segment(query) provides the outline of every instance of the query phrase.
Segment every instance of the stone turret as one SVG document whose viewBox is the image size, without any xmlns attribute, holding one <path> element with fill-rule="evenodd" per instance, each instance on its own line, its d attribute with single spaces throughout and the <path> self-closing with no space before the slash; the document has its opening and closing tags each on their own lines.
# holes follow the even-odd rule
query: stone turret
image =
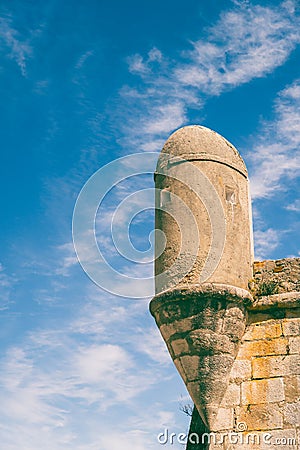
<svg viewBox="0 0 300 450">
<path fill-rule="evenodd" d="M 300 265 L 298 260 L 284 260 L 280 263 L 272 262 L 253 263 L 252 221 L 247 172 L 244 162 L 236 149 L 220 135 L 204 127 L 191 125 L 176 131 L 167 141 L 159 157 L 155 176 L 156 192 L 156 295 L 150 303 L 150 308 L 174 362 L 195 404 L 190 433 L 199 431 L 199 419 L 206 431 L 220 433 L 220 443 L 207 445 L 188 444 L 188 449 L 225 449 L 234 448 L 264 449 L 263 444 L 232 446 L 228 439 L 221 443 L 222 433 L 272 430 L 286 429 L 294 436 L 299 423 L 299 388 L 300 384 L 299 339 L 299 279 Z"/>
<path fill-rule="evenodd" d="M 252 273 L 253 254 L 252 247 L 251 218 L 247 172 L 244 162 L 235 148 L 221 136 L 205 127 L 189 126 L 178 130 L 168 139 L 159 158 L 155 179 L 159 194 L 156 201 L 156 229 L 165 235 L 165 247 L 163 252 L 160 244 L 156 246 L 158 250 L 155 270 L 158 293 L 151 303 L 151 309 L 176 366 L 182 376 L 203 420 L 208 427 L 212 428 L 223 396 L 229 380 L 229 374 L 245 330 L 247 315 L 246 306 L 252 302 L 252 296 L 247 289 Z"/>
<path fill-rule="evenodd" d="M 204 282 L 224 284 L 247 289 L 249 280 L 252 275 L 253 253 L 252 230 L 252 220 L 247 169 L 237 150 L 224 138 L 210 129 L 200 126 L 188 126 L 178 130 L 166 141 L 158 161 L 155 177 L 155 185 L 159 192 L 156 199 L 156 229 L 163 232 L 167 240 L 163 254 L 157 256 L 155 270 L 156 276 L 166 272 L 165 283 L 162 287 L 157 279 L 156 286 L 158 291 L 174 286 L 197 285 Z M 178 259 L 185 266 L 186 261 L 191 261 L 194 256 L 195 260 L 185 278 L 179 279 Z M 162 253 L 158 240 L 156 246 L 157 252 Z M 176 284 L 172 281 L 176 278 Z M 172 270 L 166 273 L 173 266 Z"/>
</svg>

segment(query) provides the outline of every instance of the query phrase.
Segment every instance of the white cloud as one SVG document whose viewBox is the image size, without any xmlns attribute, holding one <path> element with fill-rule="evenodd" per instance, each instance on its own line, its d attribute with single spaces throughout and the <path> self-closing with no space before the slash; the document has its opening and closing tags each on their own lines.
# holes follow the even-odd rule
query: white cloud
<svg viewBox="0 0 300 450">
<path fill-rule="evenodd" d="M 128 58 L 128 62 L 129 70 L 131 73 L 135 73 L 140 75 L 141 76 L 151 73 L 152 69 L 152 63 L 157 62 L 162 62 L 163 58 L 162 52 L 158 49 L 154 47 L 148 53 L 147 57 L 145 58 L 138 54 L 136 54 Z"/>
<path fill-rule="evenodd" d="M 270 228 L 263 230 L 258 230 L 254 232 L 255 254 L 255 258 L 259 259 L 259 260 L 267 258 L 269 254 L 277 248 L 280 242 L 280 231 Z"/>
<path fill-rule="evenodd" d="M 122 130 L 124 136 L 121 140 L 122 145 L 132 151 L 160 150 L 163 138 L 173 130 L 187 123 L 187 110 L 190 106 L 201 110 L 208 96 L 216 95 L 257 78 L 265 76 L 284 63 L 300 41 L 300 19 L 295 13 L 295 2 L 286 1 L 277 6 L 266 6 L 254 5 L 249 2 L 236 2 L 233 8 L 221 14 L 215 25 L 207 29 L 203 38 L 192 43 L 192 50 L 182 52 L 179 61 L 174 62 L 155 47 L 144 57 L 137 54 L 128 59 L 130 72 L 141 77 L 144 85 L 138 90 L 126 85 L 119 91 L 123 102 L 118 105 L 121 112 L 118 118 L 119 123 L 123 123 Z"/>
<path fill-rule="evenodd" d="M 259 198 L 273 196 L 277 190 L 284 190 L 286 185 L 282 180 L 299 178 L 300 170 L 300 80 L 295 80 L 291 85 L 287 87 L 279 93 L 274 105 L 274 119 L 270 122 L 265 122 L 257 143 L 249 155 L 251 166 L 251 190 L 253 198 Z"/>
<path fill-rule="evenodd" d="M 68 434 L 69 416 L 77 401 L 81 401 L 81 407 L 98 404 L 98 414 L 113 404 L 119 404 L 126 402 L 138 393 L 151 386 L 151 379 L 143 374 L 137 373 L 135 365 L 126 351 L 117 345 L 85 345 L 74 351 L 70 351 L 63 345 L 58 346 L 52 343 L 55 351 L 51 353 L 51 348 L 43 346 L 43 354 L 39 348 L 24 349 L 12 348 L 1 365 L 2 381 L 2 389 L 1 416 L 4 423 L 8 421 L 12 426 L 21 428 L 23 435 L 26 428 L 33 430 L 36 426 L 51 429 L 53 435 L 51 439 L 55 438 L 55 429 L 62 428 L 66 430 L 63 434 Z M 43 361 L 45 349 L 48 361 Z"/>
<path fill-rule="evenodd" d="M 160 133 L 168 134 L 172 130 L 180 126 L 186 119 L 183 103 L 178 102 L 178 103 L 167 104 L 158 106 L 156 111 L 156 115 L 144 124 L 143 130 L 145 134 L 149 134 L 156 135 Z"/>
<path fill-rule="evenodd" d="M 94 55 L 94 51 L 92 50 L 88 50 L 79 57 L 75 66 L 76 69 L 81 69 L 84 65 L 88 58 L 89 58 Z"/>
<path fill-rule="evenodd" d="M 152 327 L 152 328 L 144 330 L 140 330 L 139 337 L 137 344 L 137 350 L 144 353 L 148 356 L 154 361 L 158 362 L 158 363 L 167 365 L 171 363 L 171 358 L 167 350 L 166 345 L 163 340 L 157 328 Z"/>
<path fill-rule="evenodd" d="M 69 276 L 70 274 L 70 269 L 75 266 L 78 266 L 79 262 L 74 248 L 73 242 L 63 244 L 57 247 L 57 249 L 60 254 L 60 257 L 57 269 L 56 270 L 56 274 L 58 275 Z"/>
<path fill-rule="evenodd" d="M 300 212 L 300 199 L 296 199 L 294 202 L 286 206 L 286 209 L 292 211 L 296 212 Z"/>
<path fill-rule="evenodd" d="M 46 450 L 98 448 L 109 450 L 121 440 L 123 448 L 142 450 L 158 447 L 155 436 L 164 424 L 174 424 L 173 414 L 167 410 L 166 405 L 147 404 L 147 399 L 156 383 L 170 385 L 170 374 L 167 374 L 162 348 L 163 344 L 156 331 L 140 325 L 145 319 L 146 302 L 129 302 L 111 297 L 95 288 L 89 288 L 88 297 L 84 299 L 73 321 L 46 329 L 31 331 L 19 345 L 9 348 L 0 361 L 1 375 L 1 444 L 8 450 L 19 448 L 26 450 L 33 450 L 42 448 Z M 119 423 L 117 417 L 122 419 Z"/>
<path fill-rule="evenodd" d="M 0 263 L 0 311 L 5 310 L 9 308 L 9 306 L 13 300 L 12 297 L 12 293 L 14 285 L 17 283 L 17 279 L 13 276 L 8 274 L 4 266 Z"/>
<path fill-rule="evenodd" d="M 32 49 L 30 45 L 28 40 L 23 40 L 20 36 L 19 32 L 14 28 L 12 24 L 12 20 L 8 17 L 0 17 L 0 38 L 2 38 L 8 51 L 9 51 L 8 56 L 16 62 L 20 69 L 23 76 L 26 76 L 26 63 L 28 59 L 32 54 Z"/>
<path fill-rule="evenodd" d="M 193 86 L 200 90 L 209 94 L 217 95 L 224 90 L 247 82 L 254 78 L 265 76 L 286 61 L 291 52 L 300 41 L 299 18 L 295 16 L 290 2 L 284 2 L 278 7 L 271 7 L 247 4 L 243 4 L 240 8 L 223 13 L 218 23 L 209 29 L 207 38 L 193 43 L 193 50 L 185 54 L 188 60 L 187 64 L 176 69 L 175 73 L 182 84 Z"/>
</svg>

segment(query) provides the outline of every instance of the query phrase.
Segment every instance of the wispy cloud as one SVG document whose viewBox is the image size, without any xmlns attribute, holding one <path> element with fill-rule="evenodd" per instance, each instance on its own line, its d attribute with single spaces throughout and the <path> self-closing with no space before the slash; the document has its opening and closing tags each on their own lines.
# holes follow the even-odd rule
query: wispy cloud
<svg viewBox="0 0 300 450">
<path fill-rule="evenodd" d="M 295 201 L 286 206 L 286 209 L 290 211 L 299 212 L 300 212 L 300 199 L 296 199 Z"/>
<path fill-rule="evenodd" d="M 124 103 L 121 111 L 123 124 L 125 115 L 127 119 L 122 129 L 124 136 L 120 143 L 132 150 L 159 150 L 163 142 L 162 138 L 173 130 L 185 124 L 188 120 L 187 110 L 191 107 L 201 109 L 209 96 L 214 96 L 254 79 L 265 76 L 284 63 L 300 41 L 300 21 L 295 10 L 295 2 L 288 0 L 277 6 L 266 6 L 254 5 L 247 2 L 235 2 L 235 6 L 230 10 L 223 12 L 215 25 L 207 29 L 204 38 L 191 42 L 191 50 L 182 51 L 179 59 L 175 62 L 171 60 L 158 49 L 154 48 L 145 56 L 135 54 L 129 60 L 129 69 L 131 73 L 141 77 L 142 87 L 138 90 L 125 85 L 120 92 Z"/>
<path fill-rule="evenodd" d="M 208 94 L 217 95 L 226 89 L 231 88 L 250 81 L 251 79 L 265 76 L 286 61 L 291 52 L 300 41 L 299 23 L 299 17 L 295 16 L 295 9 L 293 1 L 284 2 L 277 7 L 271 7 L 242 3 L 239 9 L 226 12 L 222 14 L 219 21 L 215 26 L 208 29 L 207 39 L 194 42 L 192 51 L 186 53 L 187 64 L 176 69 L 175 73 L 182 84 L 194 86 L 203 92 Z"/>
<path fill-rule="evenodd" d="M 251 170 L 252 174 L 251 180 L 252 194 L 253 198 L 271 197 L 276 191 L 286 189 L 282 179 L 296 179 L 300 174 L 300 80 L 295 80 L 292 84 L 281 91 L 278 96 L 274 104 L 274 119 L 270 122 L 265 122 L 257 143 L 249 155 L 249 159 L 252 164 Z"/>
<path fill-rule="evenodd" d="M 161 337 L 157 328 L 152 327 L 152 328 L 144 330 L 139 330 L 138 334 L 140 337 L 137 342 L 137 350 L 144 353 L 148 356 L 153 360 L 161 364 L 167 364 L 167 365 L 171 363 L 170 355 L 168 353 L 166 346 Z"/>
<path fill-rule="evenodd" d="M 20 69 L 23 76 L 26 76 L 26 65 L 27 61 L 32 54 L 32 48 L 30 44 L 28 39 L 23 39 L 17 29 L 14 28 L 11 17 L 0 17 L 0 37 L 3 43 L 1 47 L 7 51 L 7 55 L 16 62 Z"/>
<path fill-rule="evenodd" d="M 8 309 L 11 302 L 13 302 L 12 294 L 13 288 L 16 282 L 16 278 L 13 276 L 8 274 L 3 265 L 0 262 L 0 311 Z"/>
<path fill-rule="evenodd" d="M 255 252 L 255 257 L 260 260 L 262 259 L 266 259 L 271 252 L 275 250 L 278 246 L 280 242 L 280 231 L 272 228 L 269 228 L 265 230 L 258 230 L 254 232 Z"/>
<path fill-rule="evenodd" d="M 161 405 L 145 404 L 156 383 L 170 385 L 170 376 L 167 372 L 166 356 L 162 350 L 164 345 L 157 331 L 140 325 L 144 319 L 145 303 L 129 302 L 111 297 L 95 288 L 90 287 L 86 297 L 74 319 L 57 327 L 32 331 L 24 337 L 22 344 L 11 346 L 0 360 L 1 374 L 1 442 L 6 449 L 13 450 L 18 445 L 25 450 L 70 448 L 80 450 L 86 448 L 100 448 L 107 450 L 114 447 L 123 435 L 122 448 L 141 450 L 156 448 L 155 434 L 160 431 L 159 427 L 174 423 L 174 415 Z M 123 418 L 121 424 L 117 423 L 119 416 Z M 113 415 L 115 423 L 110 422 Z M 43 444 L 45 437 L 47 442 Z"/>
<path fill-rule="evenodd" d="M 280 240 L 280 235 L 278 231 L 272 228 L 268 228 L 268 229 L 263 231 L 259 230 L 255 231 L 254 235 L 255 249 L 255 257 L 258 259 L 264 259 L 274 250 L 278 247 Z"/>
<path fill-rule="evenodd" d="M 93 56 L 94 53 L 93 50 L 88 50 L 79 57 L 75 66 L 76 69 L 81 69 L 89 57 Z"/>
</svg>

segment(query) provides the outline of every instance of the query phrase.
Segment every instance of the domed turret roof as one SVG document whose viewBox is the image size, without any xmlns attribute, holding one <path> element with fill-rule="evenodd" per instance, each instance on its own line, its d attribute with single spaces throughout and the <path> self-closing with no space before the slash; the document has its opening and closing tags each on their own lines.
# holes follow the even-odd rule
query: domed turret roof
<svg viewBox="0 0 300 450">
<path fill-rule="evenodd" d="M 193 125 L 180 128 L 172 134 L 166 142 L 162 150 L 162 154 L 167 153 L 171 158 L 171 162 L 181 158 L 189 161 L 198 160 L 208 160 L 217 162 L 232 167 L 247 177 L 247 170 L 244 162 L 239 153 L 233 145 L 219 134 L 205 127 L 197 125 Z M 160 166 L 162 159 L 158 163 Z"/>
</svg>

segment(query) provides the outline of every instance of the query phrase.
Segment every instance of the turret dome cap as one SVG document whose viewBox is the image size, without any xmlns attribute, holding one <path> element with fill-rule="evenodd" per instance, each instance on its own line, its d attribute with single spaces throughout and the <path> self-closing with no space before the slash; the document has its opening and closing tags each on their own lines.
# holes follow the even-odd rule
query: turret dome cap
<svg viewBox="0 0 300 450">
<path fill-rule="evenodd" d="M 175 163 L 182 159 L 190 161 L 197 160 L 212 161 L 223 164 L 233 168 L 246 177 L 248 176 L 245 164 L 239 153 L 233 145 L 219 134 L 203 126 L 195 125 L 191 125 L 180 128 L 172 134 L 166 142 L 162 150 L 158 163 L 158 167 L 163 166 L 166 160 L 162 157 L 164 153 L 170 155 L 169 164 Z"/>
</svg>

